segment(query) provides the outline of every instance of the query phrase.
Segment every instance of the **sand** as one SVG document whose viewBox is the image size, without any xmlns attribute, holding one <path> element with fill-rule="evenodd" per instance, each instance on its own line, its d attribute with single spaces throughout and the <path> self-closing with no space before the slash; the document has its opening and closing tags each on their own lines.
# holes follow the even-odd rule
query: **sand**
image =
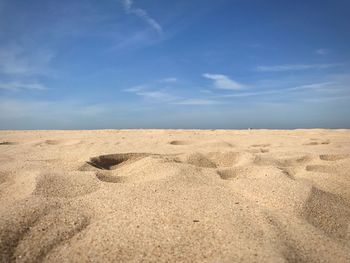
<svg viewBox="0 0 350 263">
<path fill-rule="evenodd" d="M 282 130 L 107 130 L 85 131 L 0 131 L 0 262 L 254 262 L 350 262 L 350 130 L 324 130 Z"/>
</svg>

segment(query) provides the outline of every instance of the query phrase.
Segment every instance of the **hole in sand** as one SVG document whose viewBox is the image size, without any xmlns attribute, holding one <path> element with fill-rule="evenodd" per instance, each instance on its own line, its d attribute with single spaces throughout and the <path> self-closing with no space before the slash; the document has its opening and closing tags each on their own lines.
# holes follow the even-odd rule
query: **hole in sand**
<svg viewBox="0 0 350 263">
<path fill-rule="evenodd" d="M 189 145 L 194 143 L 191 141 L 187 141 L 175 140 L 170 142 L 169 143 L 169 144 L 174 145 Z"/>
<path fill-rule="evenodd" d="M 124 154 L 117 154 L 103 155 L 96 157 L 92 157 L 89 162 L 86 162 L 89 164 L 99 169 L 106 170 L 113 170 L 118 168 L 119 166 L 134 162 L 141 159 L 151 155 L 153 154 L 139 153 L 126 153 Z"/>
</svg>

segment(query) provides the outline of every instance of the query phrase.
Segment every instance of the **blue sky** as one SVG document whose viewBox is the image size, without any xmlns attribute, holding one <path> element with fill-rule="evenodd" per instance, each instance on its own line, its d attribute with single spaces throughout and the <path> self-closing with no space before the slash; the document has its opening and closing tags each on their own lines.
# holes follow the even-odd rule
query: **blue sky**
<svg viewBox="0 0 350 263">
<path fill-rule="evenodd" d="M 333 128 L 350 128 L 350 15 L 350 0 L 298 0 L 294 1 L 274 0 L 179 0 L 175 1 L 159 0 L 61 0 L 0 0 L 0 129 L 87 129 L 110 128 L 308 128 L 316 127 Z"/>
</svg>

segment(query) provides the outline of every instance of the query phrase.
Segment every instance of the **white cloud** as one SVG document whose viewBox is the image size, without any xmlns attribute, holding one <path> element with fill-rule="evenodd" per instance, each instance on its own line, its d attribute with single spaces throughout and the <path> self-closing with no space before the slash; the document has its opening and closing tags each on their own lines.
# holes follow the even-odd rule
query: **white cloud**
<svg viewBox="0 0 350 263">
<path fill-rule="evenodd" d="M 324 92 L 338 93 L 344 91 L 339 84 L 340 83 L 332 82 L 324 82 L 320 83 L 316 83 L 301 85 L 293 87 L 286 88 L 280 89 L 271 89 L 259 91 L 245 92 L 238 93 L 232 94 L 217 95 L 216 98 L 235 98 L 246 97 L 259 96 L 272 95 L 292 93 L 297 94 L 295 93 L 306 92 L 309 94 L 316 95 L 324 94 Z"/>
<path fill-rule="evenodd" d="M 17 81 L 14 82 L 2 83 L 0 83 L 0 89 L 2 89 L 10 91 L 30 90 L 36 90 L 40 91 L 48 89 L 43 85 L 39 83 L 25 83 Z"/>
<path fill-rule="evenodd" d="M 162 34 L 163 30 L 160 24 L 153 18 L 148 14 L 146 10 L 140 8 L 136 8 L 135 9 L 133 0 L 121 0 L 121 2 L 126 12 L 131 14 L 135 15 L 141 19 L 154 29 L 157 33 Z"/>
<path fill-rule="evenodd" d="M 202 76 L 208 79 L 213 80 L 214 84 L 214 87 L 218 89 L 229 90 L 237 90 L 241 89 L 245 87 L 244 85 L 239 83 L 236 81 L 229 78 L 228 76 L 220 74 L 212 74 L 206 73 L 202 75 Z"/>
<path fill-rule="evenodd" d="M 176 99 L 176 97 L 170 94 L 164 90 L 152 90 L 147 86 L 149 85 L 138 85 L 133 87 L 125 89 L 122 91 L 133 93 L 138 96 L 142 97 L 149 100 L 162 101 L 164 102 L 169 101 Z"/>
<path fill-rule="evenodd" d="M 316 50 L 315 49 L 315 53 L 319 55 L 327 55 L 332 51 L 329 49 L 321 48 Z"/>
<path fill-rule="evenodd" d="M 257 71 L 266 72 L 273 72 L 292 71 L 304 70 L 315 69 L 324 69 L 328 68 L 335 67 L 342 65 L 343 64 L 288 64 L 284 65 L 264 66 L 259 66 L 255 69 L 257 69 Z"/>
</svg>

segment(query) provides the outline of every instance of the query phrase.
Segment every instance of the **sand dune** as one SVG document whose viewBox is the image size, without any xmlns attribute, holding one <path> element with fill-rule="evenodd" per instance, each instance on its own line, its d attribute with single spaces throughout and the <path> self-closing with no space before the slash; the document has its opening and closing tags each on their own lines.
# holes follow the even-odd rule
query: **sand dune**
<svg viewBox="0 0 350 263">
<path fill-rule="evenodd" d="M 350 262 L 350 130 L 312 130 L 275 131 L 261 130 L 238 131 L 218 130 L 122 130 L 80 131 L 0 131 L 0 262 L 230 262 Z"/>
</svg>

